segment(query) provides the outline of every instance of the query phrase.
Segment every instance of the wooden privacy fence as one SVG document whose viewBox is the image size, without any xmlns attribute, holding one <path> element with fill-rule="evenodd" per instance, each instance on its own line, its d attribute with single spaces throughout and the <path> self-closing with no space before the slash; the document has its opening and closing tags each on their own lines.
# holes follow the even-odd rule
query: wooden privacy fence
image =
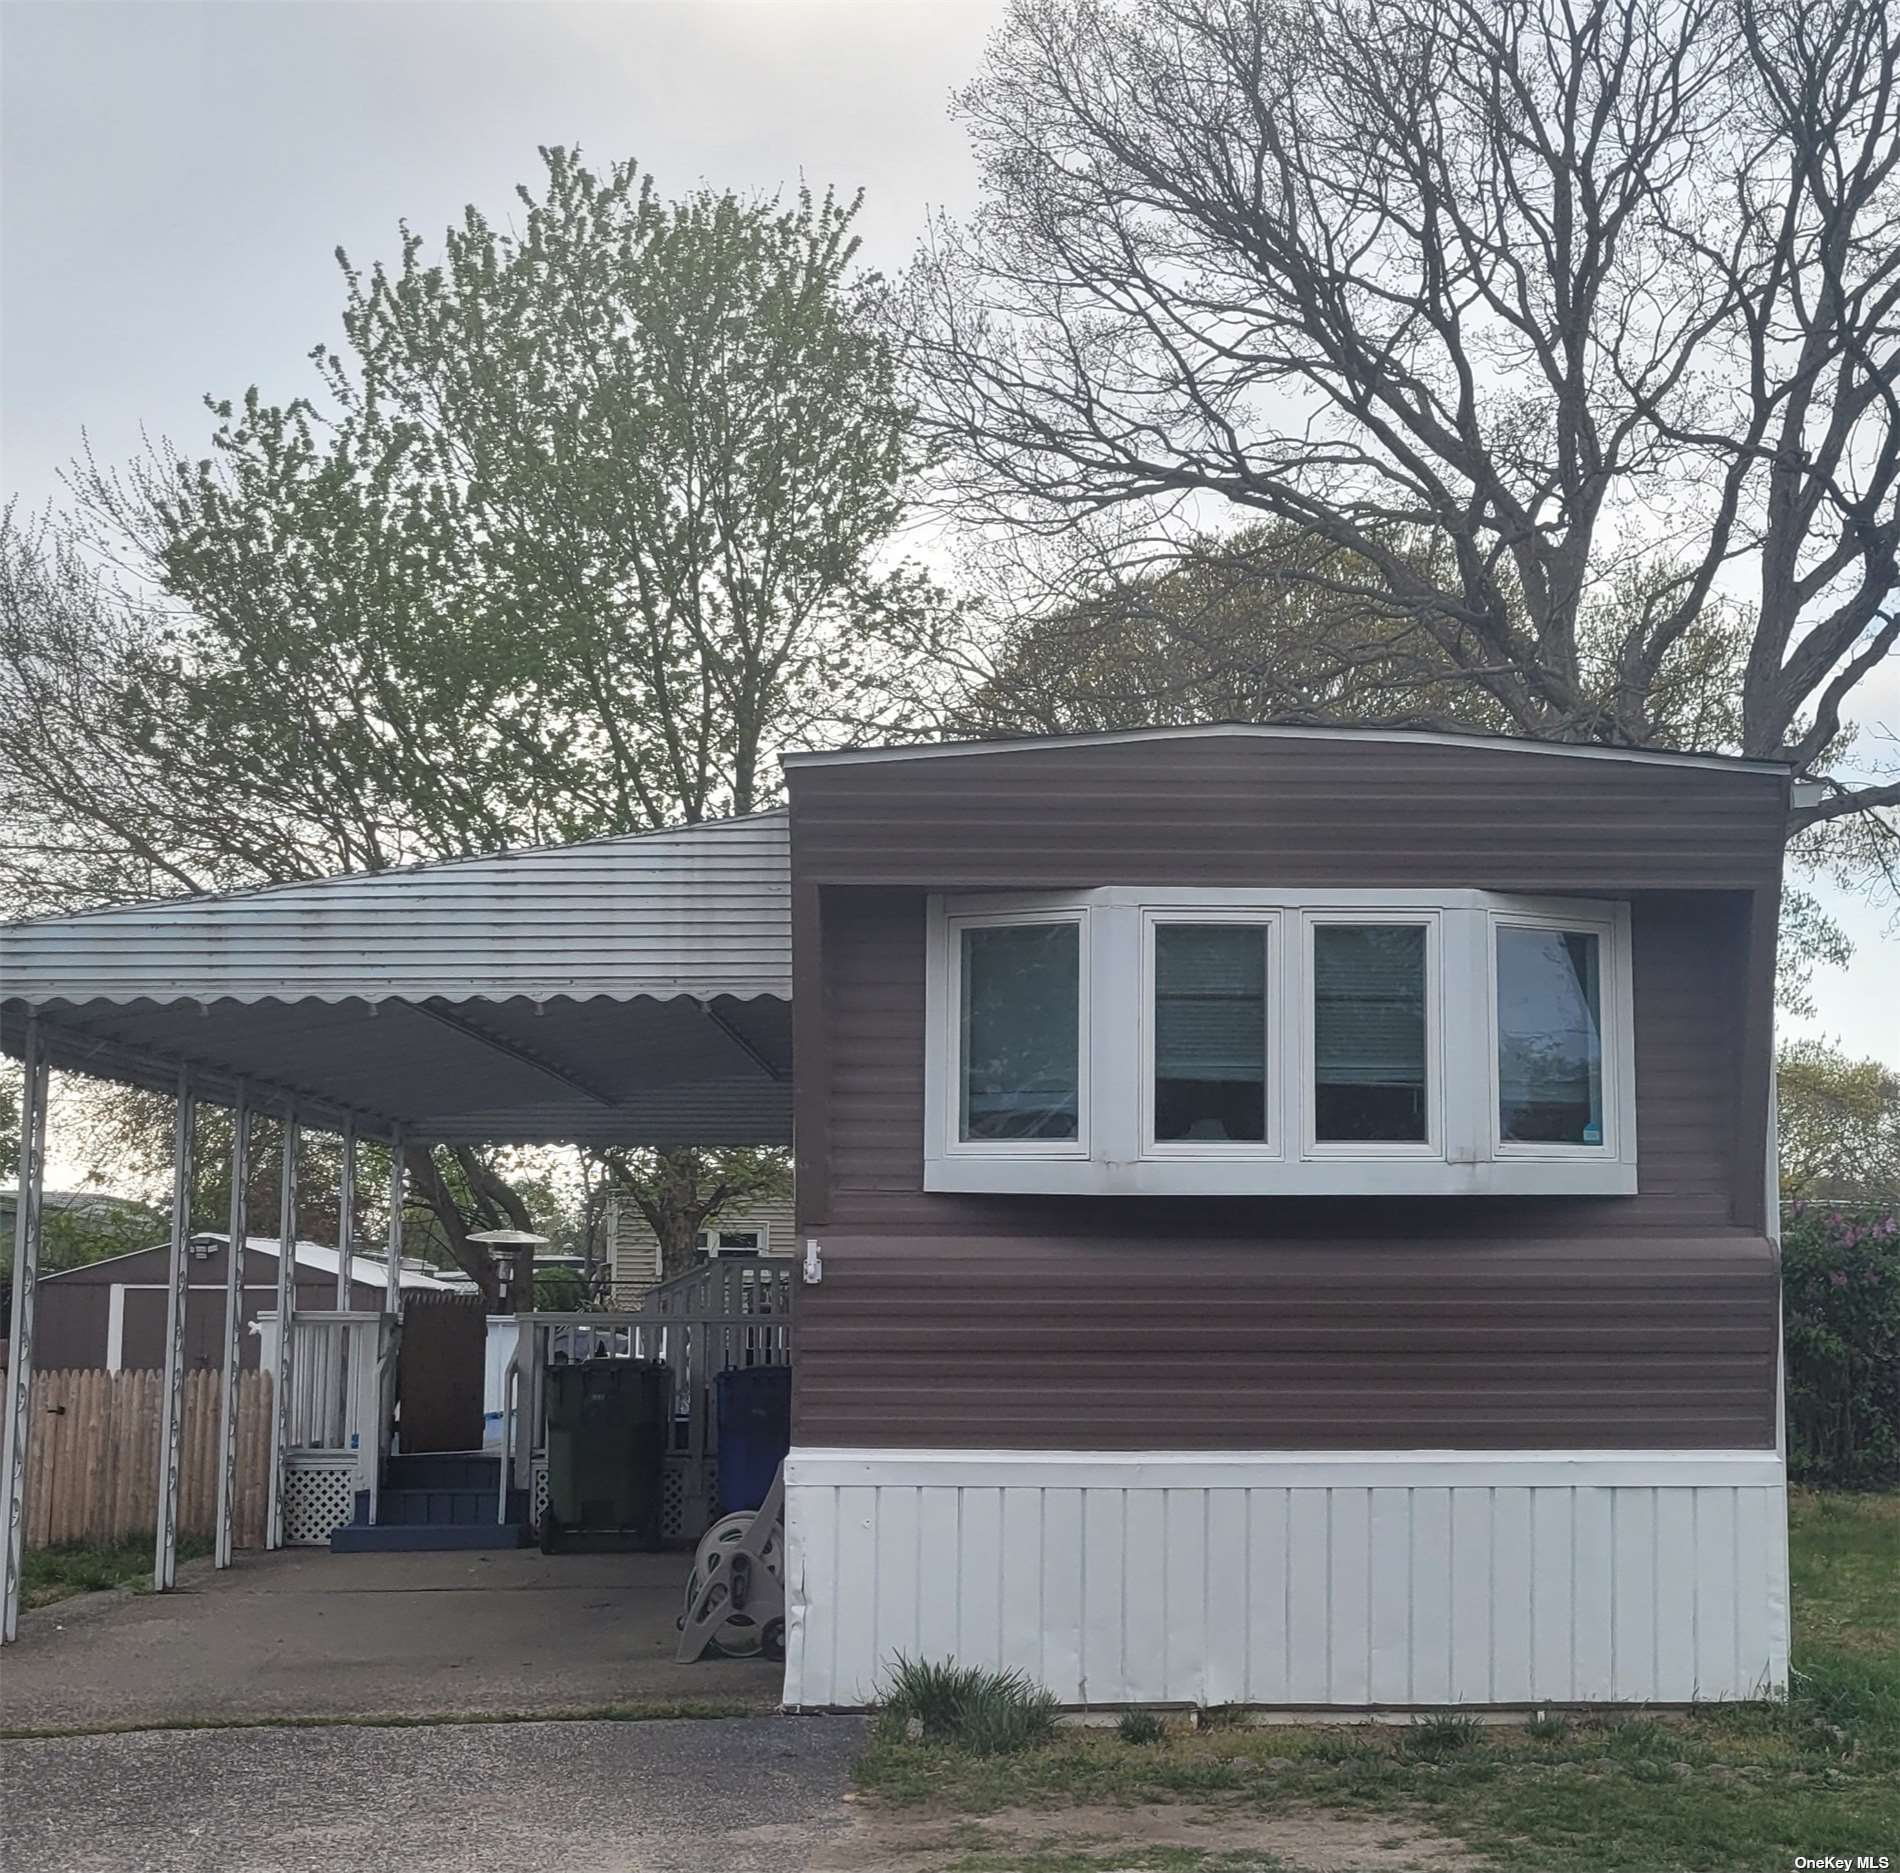
<svg viewBox="0 0 1900 1873">
<path fill-rule="evenodd" d="M 35 1373 L 31 1401 L 34 1429 L 27 1480 L 26 1541 L 32 1548 L 74 1540 L 109 1541 L 155 1530 L 158 1517 L 158 1462 L 164 1373 L 154 1370 L 69 1369 Z M 178 1532 L 211 1538 L 217 1517 L 220 1373 L 200 1369 L 185 1375 Z M 262 1546 L 267 1508 L 270 1431 L 270 1373 L 247 1370 L 239 1378 L 234 1538 L 238 1547 Z"/>
</svg>

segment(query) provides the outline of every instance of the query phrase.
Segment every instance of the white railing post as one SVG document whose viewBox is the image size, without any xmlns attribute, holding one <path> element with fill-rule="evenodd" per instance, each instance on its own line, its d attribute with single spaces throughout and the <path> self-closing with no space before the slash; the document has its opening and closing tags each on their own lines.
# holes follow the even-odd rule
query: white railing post
<svg viewBox="0 0 1900 1873">
<path fill-rule="evenodd" d="M 233 1565 L 236 1489 L 237 1425 L 242 1319 L 243 1274 L 247 1260 L 250 1117 L 247 1085 L 241 1080 L 237 1083 L 232 1118 L 232 1157 L 220 1398 L 218 1514 L 213 1567 L 223 1569 Z"/>
<path fill-rule="evenodd" d="M 355 1196 L 356 1137 L 353 1117 L 345 1119 L 340 1139 L 338 1258 L 335 1303 L 337 1311 L 348 1311 L 353 1305 L 353 1216 Z"/>
<path fill-rule="evenodd" d="M 276 1301 L 279 1328 L 275 1345 L 272 1425 L 265 1546 L 273 1550 L 284 1546 L 286 1469 L 292 1441 L 293 1391 L 295 1380 L 295 1325 L 297 1250 L 297 1177 L 301 1122 L 294 1104 L 286 1110 L 282 1132 Z"/>
<path fill-rule="evenodd" d="M 398 1353 L 400 1322 L 386 1311 L 363 1323 L 365 1342 L 374 1345 L 374 1359 L 367 1363 L 368 1382 L 360 1395 L 363 1405 L 357 1414 L 356 1447 L 358 1459 L 355 1474 L 368 1493 L 369 1523 L 375 1524 L 379 1514 L 380 1478 L 388 1431 L 392 1389 L 391 1361 Z"/>
<path fill-rule="evenodd" d="M 195 1117 L 189 1067 L 180 1067 L 177 1084 L 174 1141 L 173 1187 L 164 1372 L 158 1464 L 158 1500 L 154 1566 L 154 1591 L 164 1592 L 175 1585 L 177 1516 L 180 1490 L 186 1329 Z"/>
<path fill-rule="evenodd" d="M 27 1014 L 23 1052 L 24 1079 L 21 1114 L 21 1156 L 15 1228 L 6 1412 L 0 1459 L 6 1521 L 0 1595 L 0 1644 L 16 1641 L 24 1546 L 27 1478 L 32 1440 L 30 1401 L 33 1373 L 37 1275 L 41 1244 L 45 1149 L 50 1080 L 48 1062 L 42 1052 L 37 1016 Z"/>
<path fill-rule="evenodd" d="M 544 1438 L 545 1402 L 544 1378 L 549 1348 L 549 1330 L 532 1314 L 518 1316 L 526 1330 L 528 1349 L 524 1403 L 517 1415 L 515 1480 L 517 1487 L 531 1488 L 533 1458 L 536 1447 Z"/>
<path fill-rule="evenodd" d="M 508 1519 L 508 1505 L 511 1488 L 515 1487 L 513 1454 L 516 1401 L 520 1375 L 519 1358 L 519 1341 L 517 1337 L 516 1350 L 512 1352 L 503 1372 L 501 1384 L 501 1434 L 499 1476 L 498 1523 L 506 1525 Z"/>
<path fill-rule="evenodd" d="M 402 1230 L 402 1216 L 405 1188 L 405 1137 L 400 1127 L 392 1130 L 389 1193 L 389 1213 L 386 1252 L 386 1310 L 399 1315 L 401 1306 L 400 1289 Z"/>
</svg>

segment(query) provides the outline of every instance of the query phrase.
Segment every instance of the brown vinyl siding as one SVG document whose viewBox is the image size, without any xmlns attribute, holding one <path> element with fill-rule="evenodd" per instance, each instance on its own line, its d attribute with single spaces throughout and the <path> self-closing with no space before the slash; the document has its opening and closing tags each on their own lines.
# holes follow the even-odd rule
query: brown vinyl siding
<svg viewBox="0 0 1900 1873">
<path fill-rule="evenodd" d="M 798 1292 L 794 1436 L 801 1445 L 1070 1448 L 1767 1448 L 1775 1443 L 1776 1276 L 1761 1222 L 1767 1017 L 1773 970 L 1757 908 L 1777 887 L 1785 782 L 1756 774 L 1601 763 L 1509 751 L 1210 740 L 999 754 L 793 772 L 800 1227 L 823 1240 L 825 1282 Z M 1624 1198 L 1229 1199 L 950 1195 L 923 1191 L 924 891 L 942 888 L 1084 888 L 1108 883 L 1304 885 L 1331 883 L 1592 892 L 1631 898 L 1641 1195 Z"/>
<path fill-rule="evenodd" d="M 922 1191 L 923 901 L 919 893 L 832 892 L 826 927 L 832 1136 L 830 1214 L 822 1229 L 827 1280 L 799 1295 L 796 1430 L 800 1443 L 1076 1447 L 1738 1447 L 1773 1443 L 1774 1271 L 1767 1243 L 1730 1221 L 1737 1047 L 1730 1012 L 1740 923 L 1732 903 L 1638 899 L 1633 919 L 1641 1195 L 1606 1199 L 1085 1198 L 947 1195 Z"/>
<path fill-rule="evenodd" d="M 1501 747 L 1210 736 L 793 769 L 793 879 L 819 883 L 912 883 L 927 889 L 1081 887 L 1108 884 L 1445 886 L 1618 895 L 1637 889 L 1752 889 L 1778 879 L 1787 779 L 1771 772 L 1605 760 Z"/>
<path fill-rule="evenodd" d="M 826 1295 L 801 1297 L 796 1368 L 799 1443 L 961 1447 L 1298 1449 L 1771 1447 L 1774 1271 L 1761 1239 L 1606 1239 L 1595 1243 L 1414 1240 L 1220 1243 L 1174 1236 L 1108 1241 L 848 1237 L 826 1235 Z"/>
</svg>

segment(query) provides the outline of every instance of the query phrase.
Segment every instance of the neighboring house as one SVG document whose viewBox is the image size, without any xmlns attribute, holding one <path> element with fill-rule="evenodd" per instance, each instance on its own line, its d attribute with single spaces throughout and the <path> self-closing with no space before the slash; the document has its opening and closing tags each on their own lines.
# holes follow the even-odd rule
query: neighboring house
<svg viewBox="0 0 1900 1873">
<path fill-rule="evenodd" d="M 793 1198 L 789 1195 L 748 1205 L 711 1217 L 699 1233 L 696 1263 L 721 1256 L 792 1255 L 796 1239 Z M 643 1215 L 630 1200 L 620 1197 L 613 1237 L 613 1287 L 616 1306 L 633 1307 L 660 1280 L 661 1256 L 659 1240 Z"/>
<path fill-rule="evenodd" d="M 159 1245 L 42 1276 L 38 1288 L 35 1364 L 42 1369 L 102 1367 L 108 1370 L 157 1368 L 163 1365 L 170 1245 Z M 190 1238 L 185 1354 L 188 1368 L 215 1366 L 221 1355 L 227 1254 L 225 1234 L 201 1233 Z M 259 1337 L 249 1330 L 258 1315 L 276 1309 L 278 1239 L 249 1237 L 242 1281 L 241 1361 L 249 1369 L 259 1364 Z M 297 1244 L 296 1307 L 304 1309 L 335 1308 L 338 1250 L 312 1242 Z M 386 1298 L 385 1264 L 357 1255 L 352 1258 L 350 1307 L 362 1310 L 381 1310 Z M 400 1278 L 403 1292 L 442 1289 L 445 1284 L 406 1266 Z"/>
<path fill-rule="evenodd" d="M 793 1448 L 787 1463 L 789 1706 L 862 1703 L 895 1653 L 1022 1669 L 1064 1701 L 1349 1707 L 1742 1698 L 1787 1681 L 1788 1627 L 1769 1104 L 1777 902 L 1790 779 L 1775 765 L 1436 735 L 1213 728 L 790 757 L 798 1238 L 819 1244 L 818 1282 L 795 1291 Z"/>
</svg>

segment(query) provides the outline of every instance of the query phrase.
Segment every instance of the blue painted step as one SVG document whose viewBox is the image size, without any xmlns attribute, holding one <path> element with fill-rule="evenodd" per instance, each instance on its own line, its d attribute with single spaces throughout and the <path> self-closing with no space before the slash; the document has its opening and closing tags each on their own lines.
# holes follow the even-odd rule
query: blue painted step
<svg viewBox="0 0 1900 1873">
<path fill-rule="evenodd" d="M 498 1497 L 496 1488 L 469 1489 L 386 1487 L 379 1496 L 376 1519 L 383 1524 L 404 1524 L 469 1525 L 497 1521 Z M 525 1520 L 525 1491 L 510 1491 L 510 1520 Z"/>
<path fill-rule="evenodd" d="M 381 1525 L 367 1526 L 354 1524 L 334 1530 L 329 1543 L 333 1552 L 453 1551 L 513 1549 L 532 1545 L 533 1534 L 522 1524 L 499 1524 L 492 1521 L 486 1524 Z"/>
<path fill-rule="evenodd" d="M 332 1533 L 332 1552 L 427 1551 L 514 1548 L 531 1544 L 526 1491 L 509 1489 L 507 1521 L 497 1521 L 501 1466 L 499 1455 L 490 1453 L 428 1453 L 392 1456 L 386 1461 L 383 1484 L 377 1499 L 375 1524 L 371 1526 L 368 1491 L 356 1493 L 354 1522 Z"/>
<path fill-rule="evenodd" d="M 427 1453 L 391 1456 L 386 1461 L 383 1480 L 385 1492 L 395 1490 L 487 1490 L 492 1500 L 500 1481 L 500 1456 L 488 1453 Z"/>
</svg>

